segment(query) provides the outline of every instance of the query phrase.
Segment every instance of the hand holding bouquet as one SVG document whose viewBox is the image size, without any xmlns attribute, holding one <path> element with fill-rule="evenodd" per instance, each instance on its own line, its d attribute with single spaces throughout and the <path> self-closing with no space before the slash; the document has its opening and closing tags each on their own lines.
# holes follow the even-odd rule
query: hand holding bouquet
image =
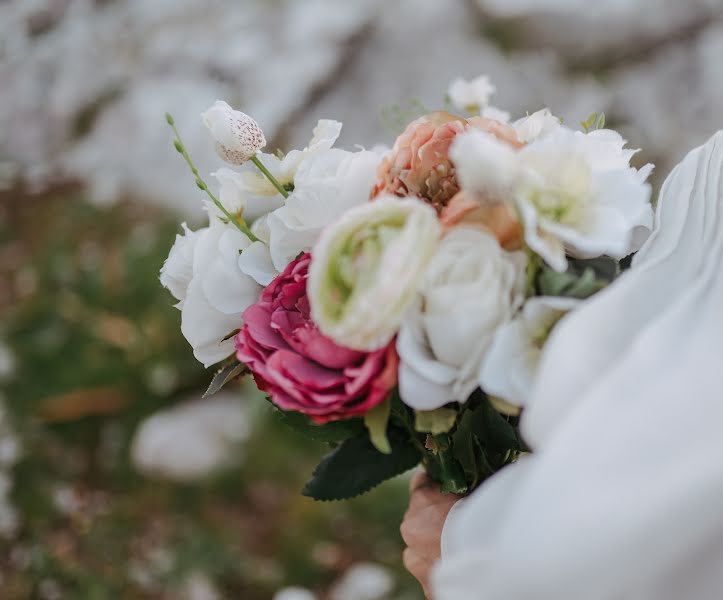
<svg viewBox="0 0 723 600">
<path fill-rule="evenodd" d="M 323 501 L 355 496 L 421 463 L 446 492 L 465 493 L 528 450 L 516 426 L 531 391 L 540 354 L 558 322 L 620 273 L 621 261 L 639 248 L 653 225 L 648 176 L 653 166 L 630 167 L 632 154 L 619 134 L 604 128 L 604 116 L 593 115 L 574 131 L 545 109 L 510 123 L 508 114 L 488 104 L 493 88 L 485 77 L 472 81 L 457 80 L 449 90 L 450 99 L 465 116 L 436 111 L 410 123 L 390 150 L 349 152 L 334 147 L 342 124 L 320 120 L 306 149 L 264 154 L 265 136 L 255 120 L 219 101 L 203 115 L 222 159 L 238 168 L 217 170 L 218 195 L 200 178 L 176 130 L 175 147 L 191 167 L 198 186 L 207 196 L 208 227 L 179 235 L 161 272 L 161 281 L 178 300 L 182 330 L 198 359 L 207 366 L 220 364 L 208 393 L 249 372 L 290 427 L 334 447 L 318 466 L 303 493 Z"/>
</svg>

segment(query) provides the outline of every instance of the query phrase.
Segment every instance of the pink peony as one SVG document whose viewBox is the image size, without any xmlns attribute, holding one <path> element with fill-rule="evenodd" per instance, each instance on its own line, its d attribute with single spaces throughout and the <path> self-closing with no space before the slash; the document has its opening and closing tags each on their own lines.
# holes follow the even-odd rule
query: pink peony
<svg viewBox="0 0 723 600">
<path fill-rule="evenodd" d="M 386 399 L 397 382 L 398 359 L 393 342 L 379 350 L 369 353 L 352 350 L 338 345 L 320 332 L 311 318 L 306 288 L 311 256 L 307 253 L 292 262 L 263 292 L 259 302 L 246 309 L 243 315 L 244 325 L 236 337 L 237 358 L 252 371 L 258 387 L 269 394 L 273 402 L 281 409 L 303 413 L 319 424 L 334 420 L 345 419 L 361 416 Z"/>
<path fill-rule="evenodd" d="M 415 196 L 425 199 L 440 212 L 459 191 L 454 165 L 449 156 L 449 149 L 456 136 L 470 127 L 474 127 L 485 130 L 502 140 L 516 147 L 521 145 L 514 131 L 509 125 L 482 117 L 475 117 L 468 120 L 443 112 L 435 112 L 413 121 L 397 139 L 391 152 L 381 163 L 377 175 L 377 181 L 372 197 L 386 193 L 400 196 Z"/>
</svg>

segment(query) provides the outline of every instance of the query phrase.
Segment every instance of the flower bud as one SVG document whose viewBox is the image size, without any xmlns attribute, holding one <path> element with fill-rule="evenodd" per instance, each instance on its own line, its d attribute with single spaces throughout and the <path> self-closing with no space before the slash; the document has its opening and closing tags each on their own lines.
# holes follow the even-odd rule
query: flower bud
<svg viewBox="0 0 723 600">
<path fill-rule="evenodd" d="M 212 107 L 202 114 L 203 121 L 210 131 L 215 141 L 216 151 L 223 160 L 231 164 L 240 165 L 252 158 L 258 151 L 265 147 L 266 141 L 264 134 L 257 122 L 243 112 L 233 110 L 226 102 L 217 100 Z"/>
</svg>

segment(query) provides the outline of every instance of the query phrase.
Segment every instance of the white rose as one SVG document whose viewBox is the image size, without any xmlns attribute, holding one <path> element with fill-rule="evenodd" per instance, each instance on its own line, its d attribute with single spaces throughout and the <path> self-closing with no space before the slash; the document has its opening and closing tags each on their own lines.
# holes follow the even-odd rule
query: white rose
<svg viewBox="0 0 723 600">
<path fill-rule="evenodd" d="M 369 151 L 349 152 L 338 149 L 331 149 L 316 153 L 302 162 L 296 174 L 294 190 L 286 200 L 285 204 L 268 215 L 266 222 L 270 252 L 274 266 L 281 271 L 302 252 L 310 250 L 324 227 L 335 221 L 351 208 L 367 203 L 373 187 L 380 158 L 378 154 Z"/>
<path fill-rule="evenodd" d="M 512 318 L 524 299 L 526 258 L 522 252 L 505 252 L 493 236 L 481 230 L 458 227 L 445 236 L 425 272 L 418 295 L 403 324 L 397 340 L 397 348 L 400 359 L 399 378 L 400 395 L 405 403 L 419 410 L 432 410 L 452 401 L 465 402 L 477 386 L 480 364 L 498 328 Z"/>
<path fill-rule="evenodd" d="M 479 385 L 488 394 L 499 398 L 517 407 L 523 407 L 531 393 L 543 348 L 552 330 L 565 315 L 579 305 L 581 301 L 573 298 L 553 297 L 531 297 L 516 318 L 499 328 L 492 344 L 483 361 L 479 374 Z"/>
<path fill-rule="evenodd" d="M 214 138 L 216 151 L 223 160 L 231 164 L 240 165 L 247 161 L 266 145 L 266 140 L 262 130 L 256 121 L 249 116 L 242 112 L 234 110 L 225 102 L 217 100 L 212 107 L 202 114 L 202 119 Z"/>
<path fill-rule="evenodd" d="M 480 111 L 488 105 L 490 97 L 496 92 L 496 88 L 491 82 L 487 76 L 483 75 L 470 80 L 466 80 L 462 78 L 455 79 L 450 85 L 448 89 L 448 97 L 456 109 L 476 113 Z"/>
<path fill-rule="evenodd" d="M 401 199 L 391 196 L 381 196 L 373 201 L 351 209 L 344 214 L 341 219 L 324 230 L 313 251 L 308 283 L 308 292 L 313 318 L 323 333 L 343 346 L 368 351 L 384 347 L 397 332 L 406 311 L 413 299 L 421 276 L 438 245 L 440 227 L 435 209 L 416 198 Z"/>
<path fill-rule="evenodd" d="M 251 244 L 248 238 L 233 226 L 214 220 L 210 226 L 194 232 L 187 231 L 184 237 L 179 236 L 163 269 L 161 277 L 163 282 L 181 302 L 177 305 L 182 310 L 181 331 L 191 345 L 197 359 L 207 367 L 220 361 L 232 354 L 234 350 L 234 339 L 222 340 L 230 333 L 242 325 L 241 313 L 250 305 L 257 301 L 262 288 L 254 278 L 240 268 L 240 259 Z M 256 266 L 249 260 L 251 267 Z M 263 266 L 255 268 L 262 270 Z"/>
<path fill-rule="evenodd" d="M 187 225 L 182 223 L 183 235 L 177 235 L 174 243 L 160 271 L 160 282 L 179 301 L 176 307 L 181 309 L 186 296 L 187 290 L 193 275 L 193 263 L 194 251 L 200 232 L 195 232 L 189 229 Z"/>
<path fill-rule="evenodd" d="M 636 151 L 624 149 L 625 141 L 614 131 L 600 130 L 585 134 L 560 126 L 516 151 L 485 132 L 474 129 L 459 136 L 453 144 L 451 152 L 462 188 L 484 193 L 488 196 L 514 204 L 524 227 L 526 243 L 554 269 L 562 272 L 567 266 L 566 253 L 578 258 L 589 258 L 605 255 L 621 259 L 638 248 L 652 226 L 651 189 L 645 181 L 653 166 L 648 165 L 639 171 L 629 166 L 629 160 Z"/>
</svg>

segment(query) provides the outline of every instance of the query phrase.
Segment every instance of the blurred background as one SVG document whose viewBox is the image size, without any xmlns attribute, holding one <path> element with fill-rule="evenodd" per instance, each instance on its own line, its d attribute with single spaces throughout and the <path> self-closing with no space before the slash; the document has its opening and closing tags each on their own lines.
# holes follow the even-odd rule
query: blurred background
<svg viewBox="0 0 723 600">
<path fill-rule="evenodd" d="M 202 218 L 200 195 L 172 146 L 163 111 L 171 111 L 202 173 L 220 166 L 198 116 L 218 97 L 256 117 L 274 149 L 304 146 L 318 117 L 344 121 L 340 146 L 390 144 L 404 123 L 427 109 L 440 108 L 450 79 L 488 73 L 499 90 L 492 102 L 519 117 L 547 105 L 570 124 L 600 110 L 641 152 L 639 161 L 656 163 L 655 186 L 684 154 L 723 125 L 723 0 L 395 0 L 0 0 L 0 599 L 70 599 L 419 600 L 422 594 L 402 569 L 398 525 L 406 506 L 406 480 L 396 480 L 357 500 L 323 505 L 299 496 L 299 489 L 324 450 L 278 424 L 252 386 L 200 399 L 210 375 L 197 364 L 179 330 L 180 315 L 158 282 L 158 272 L 182 220 L 197 224 Z"/>
</svg>

